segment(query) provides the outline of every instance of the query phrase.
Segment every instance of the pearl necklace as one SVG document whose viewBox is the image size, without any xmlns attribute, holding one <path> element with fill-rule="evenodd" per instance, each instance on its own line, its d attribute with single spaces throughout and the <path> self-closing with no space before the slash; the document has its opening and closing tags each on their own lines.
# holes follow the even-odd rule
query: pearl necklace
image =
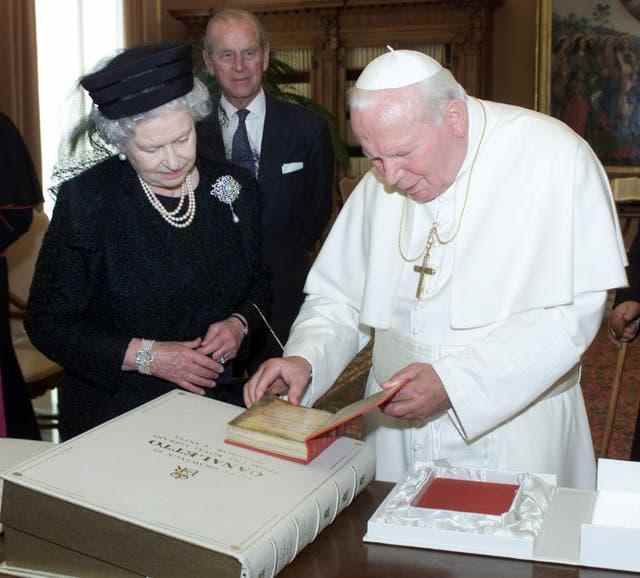
<svg viewBox="0 0 640 578">
<path fill-rule="evenodd" d="M 181 186 L 181 193 L 179 202 L 177 206 L 174 210 L 170 211 L 165 208 L 159 200 L 157 196 L 151 189 L 149 185 L 138 175 L 138 179 L 145 194 L 150 203 L 158 212 L 167 223 L 176 228 L 186 228 L 191 224 L 195 216 L 196 208 L 195 192 L 192 185 L 191 174 L 188 174 L 183 182 Z M 187 207 L 182 215 L 178 215 L 184 204 L 185 197 L 187 200 Z"/>
</svg>

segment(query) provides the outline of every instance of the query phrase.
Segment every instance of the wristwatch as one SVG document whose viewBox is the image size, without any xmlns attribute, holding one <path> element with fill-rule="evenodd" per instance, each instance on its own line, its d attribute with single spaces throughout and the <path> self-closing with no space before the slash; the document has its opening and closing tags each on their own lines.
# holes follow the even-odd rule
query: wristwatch
<svg viewBox="0 0 640 578">
<path fill-rule="evenodd" d="M 135 358 L 136 367 L 139 372 L 143 374 L 150 375 L 151 373 L 151 364 L 154 358 L 152 350 L 155 341 L 151 340 L 142 339 L 141 348 L 137 352 Z"/>
</svg>

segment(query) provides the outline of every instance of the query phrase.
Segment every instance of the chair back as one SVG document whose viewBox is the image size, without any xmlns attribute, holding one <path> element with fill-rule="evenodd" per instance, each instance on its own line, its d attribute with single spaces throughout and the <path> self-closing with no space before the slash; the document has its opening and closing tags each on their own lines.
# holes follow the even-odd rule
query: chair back
<svg viewBox="0 0 640 578">
<path fill-rule="evenodd" d="M 9 280 L 9 288 L 11 296 L 26 304 L 28 298 L 36 262 L 49 221 L 47 216 L 42 210 L 35 210 L 32 223 L 30 229 L 16 241 L 10 245 L 6 252 Z"/>
<path fill-rule="evenodd" d="M 39 382 L 47 382 L 38 385 L 34 394 L 53 386 L 52 381 L 54 377 L 58 380 L 61 373 L 61 368 L 35 348 L 29 339 L 24 328 L 23 321 L 25 311 L 37 259 L 49 221 L 44 211 L 35 210 L 30 230 L 22 236 L 15 242 L 11 244 L 6 253 L 8 268 L 10 311 L 10 323 L 13 345 L 19 365 L 26 383 L 34 386 Z"/>
</svg>

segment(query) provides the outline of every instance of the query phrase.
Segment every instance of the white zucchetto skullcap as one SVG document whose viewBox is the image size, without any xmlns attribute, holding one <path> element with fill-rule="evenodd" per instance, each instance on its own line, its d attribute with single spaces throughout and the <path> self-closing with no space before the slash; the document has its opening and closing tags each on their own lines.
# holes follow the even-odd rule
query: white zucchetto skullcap
<svg viewBox="0 0 640 578">
<path fill-rule="evenodd" d="M 427 79 L 442 70 L 442 66 L 434 59 L 418 51 L 406 50 L 391 50 L 377 57 L 366 66 L 356 82 L 355 87 L 360 89 L 371 90 L 393 89 L 408 86 Z"/>
</svg>

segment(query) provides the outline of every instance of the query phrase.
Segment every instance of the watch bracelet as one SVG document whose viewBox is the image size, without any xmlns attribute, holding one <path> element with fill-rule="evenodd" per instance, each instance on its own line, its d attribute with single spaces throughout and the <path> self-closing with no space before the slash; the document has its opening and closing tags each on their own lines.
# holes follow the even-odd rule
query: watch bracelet
<svg viewBox="0 0 640 578">
<path fill-rule="evenodd" d="M 141 348 L 136 352 L 135 361 L 137 370 L 141 373 L 147 375 L 151 375 L 151 364 L 153 361 L 154 356 L 152 350 L 155 341 L 142 338 L 141 341 Z"/>
</svg>

